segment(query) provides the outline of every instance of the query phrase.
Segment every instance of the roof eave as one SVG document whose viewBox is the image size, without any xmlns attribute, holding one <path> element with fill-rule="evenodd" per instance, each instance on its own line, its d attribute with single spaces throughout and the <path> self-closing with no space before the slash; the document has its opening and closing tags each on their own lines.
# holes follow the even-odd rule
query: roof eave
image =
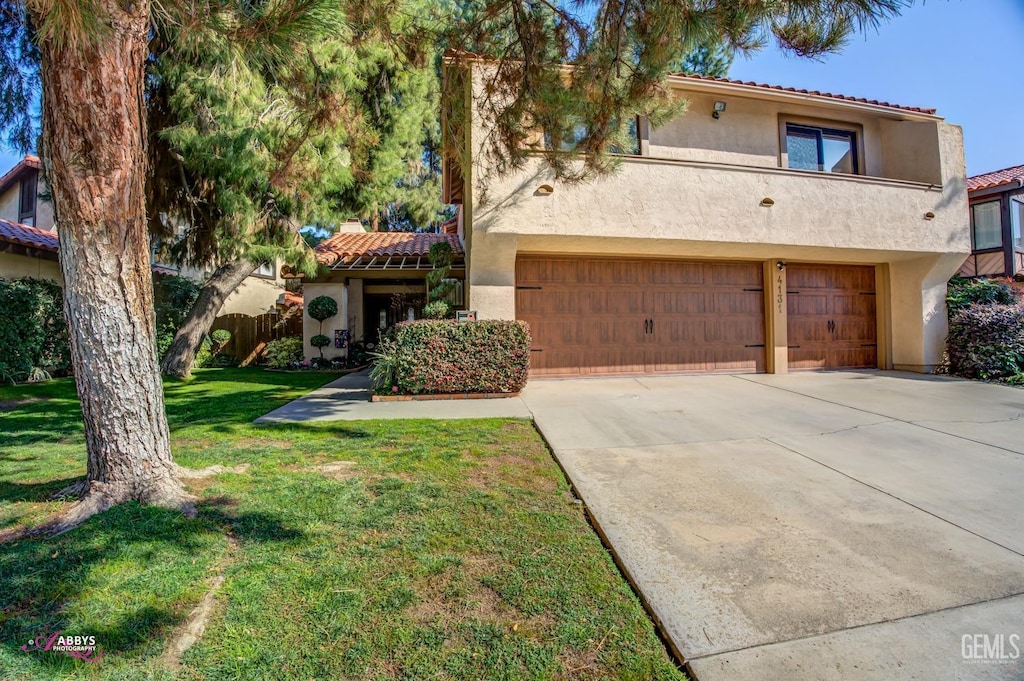
<svg viewBox="0 0 1024 681">
<path fill-rule="evenodd" d="M 805 103 L 810 102 L 823 107 L 839 109 L 860 111 L 903 120 L 930 121 L 944 121 L 943 117 L 936 114 L 910 110 L 902 107 L 868 103 L 817 94 L 796 92 L 783 89 L 712 80 L 693 78 L 682 75 L 673 74 L 668 76 L 668 81 L 674 88 L 710 93 L 727 93 L 736 96 L 773 101 L 792 101 Z"/>
</svg>

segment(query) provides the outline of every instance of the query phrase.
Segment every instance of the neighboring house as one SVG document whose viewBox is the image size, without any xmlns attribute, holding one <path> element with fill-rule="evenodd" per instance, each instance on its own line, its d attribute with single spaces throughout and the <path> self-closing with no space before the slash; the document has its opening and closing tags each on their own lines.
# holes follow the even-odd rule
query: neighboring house
<svg viewBox="0 0 1024 681">
<path fill-rule="evenodd" d="M 29 277 L 52 280 L 62 284 L 61 270 L 58 261 L 58 246 L 56 233 L 21 224 L 0 218 L 0 278 L 12 278 Z"/>
<path fill-rule="evenodd" d="M 0 227 L 0 247 L 0 277 L 34 276 L 60 280 L 59 268 L 56 263 L 56 236 L 52 206 L 46 196 L 46 187 L 42 175 L 42 164 L 37 156 L 28 155 L 0 178 L 0 220 L 7 222 L 7 228 Z M 257 316 L 265 314 L 275 314 L 279 303 L 283 302 L 284 281 L 277 266 L 269 263 L 263 265 L 230 295 L 221 310 L 220 315 L 236 315 Z M 203 281 L 210 271 L 187 267 L 180 269 L 172 265 L 154 263 L 154 270 L 162 274 L 176 273 L 198 282 Z M 46 243 L 46 247 L 25 246 L 22 241 L 33 244 Z M 18 237 L 8 236 L 12 229 L 18 233 Z M 13 228 L 9 225 L 17 225 L 26 229 Z M 47 250 L 52 243 L 53 250 Z"/>
<path fill-rule="evenodd" d="M 892 368 L 929 373 L 941 360 L 946 333 L 945 286 L 970 251 L 962 131 L 928 109 L 805 90 L 692 76 L 670 76 L 668 86 L 691 103 L 686 115 L 655 129 L 638 120 L 636 153 L 625 155 L 615 175 L 592 183 L 566 184 L 556 181 L 540 157 L 509 177 L 489 177 L 483 145 L 488 133 L 478 108 L 486 62 L 448 59 L 445 69 L 467 69 L 465 98 L 473 103 L 469 125 L 446 124 L 446 134 L 460 136 L 444 147 L 470 150 L 468 168 L 445 158 L 444 201 L 462 204 L 458 233 L 466 248 L 466 307 L 485 319 L 521 319 L 531 324 L 533 376 L 613 375 L 670 372 L 783 372 L 793 369 Z"/>
<path fill-rule="evenodd" d="M 431 246 L 442 241 L 452 245 L 455 257 L 450 276 L 456 283 L 452 303 L 461 308 L 465 265 L 463 248 L 459 237 L 446 227 L 446 233 L 367 232 L 358 221 L 349 221 L 335 234 L 316 247 L 316 257 L 321 266 L 321 273 L 317 278 L 303 281 L 303 299 L 308 302 L 321 295 L 330 296 L 337 302 L 339 314 L 323 323 L 323 333 L 334 339 L 342 338 L 346 330 L 352 340 L 376 340 L 380 332 L 398 322 L 419 317 L 427 296 L 426 275 L 433 268 L 427 257 Z M 307 358 L 319 356 L 319 351 L 309 345 L 310 338 L 320 332 L 320 323 L 309 317 L 307 311 L 303 320 L 303 340 Z M 344 355 L 346 351 L 337 342 L 323 351 L 327 358 Z"/>
<path fill-rule="evenodd" d="M 45 198 L 46 187 L 41 173 L 42 165 L 39 157 L 27 155 L 0 178 L 0 218 L 15 223 L 22 224 L 52 232 L 54 223 L 52 205 Z"/>
<path fill-rule="evenodd" d="M 1024 229 L 1024 164 L 968 178 L 967 184 L 970 207 L 971 241 L 971 254 L 957 273 L 965 277 L 988 276 L 1000 276 L 1024 278 L 1024 241 L 1021 236 Z"/>
<path fill-rule="evenodd" d="M 0 278 L 12 278 L 29 277 L 51 280 L 63 284 L 58 258 L 58 238 L 56 232 L 41 229 L 0 219 Z M 177 271 L 158 265 L 152 265 L 153 274 L 164 276 L 174 275 Z"/>
</svg>

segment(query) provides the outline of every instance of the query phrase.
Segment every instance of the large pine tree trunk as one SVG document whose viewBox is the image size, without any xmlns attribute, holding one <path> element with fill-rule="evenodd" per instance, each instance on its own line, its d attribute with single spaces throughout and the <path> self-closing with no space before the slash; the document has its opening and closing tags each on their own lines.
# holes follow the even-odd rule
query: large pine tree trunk
<svg viewBox="0 0 1024 681">
<path fill-rule="evenodd" d="M 43 100 L 43 149 L 59 236 L 59 253 L 65 285 L 64 306 L 69 323 L 74 374 L 83 414 L 88 457 L 85 496 L 51 530 L 60 531 L 105 508 L 129 500 L 185 508 L 190 499 L 174 474 L 178 470 L 171 457 L 161 380 L 155 354 L 153 300 L 144 188 L 146 167 L 143 89 L 150 3 L 146 1 L 95 0 L 108 29 L 95 39 L 74 43 L 61 39 L 41 43 Z M 43 16 L 35 15 L 35 25 L 42 25 Z"/>
<path fill-rule="evenodd" d="M 204 284 L 186 319 L 178 330 L 161 363 L 161 369 L 165 375 L 183 379 L 188 376 L 204 338 L 209 333 L 219 311 L 227 298 L 256 268 L 256 264 L 245 260 L 227 263 L 218 268 Z"/>
</svg>

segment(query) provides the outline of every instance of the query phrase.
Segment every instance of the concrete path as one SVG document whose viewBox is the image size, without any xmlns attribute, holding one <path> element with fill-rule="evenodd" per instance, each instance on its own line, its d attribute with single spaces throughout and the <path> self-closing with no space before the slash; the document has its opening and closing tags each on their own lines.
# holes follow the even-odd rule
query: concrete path
<svg viewBox="0 0 1024 681">
<path fill-rule="evenodd" d="M 861 373 L 681 377 L 531 382 L 523 398 L 594 518 L 670 640 L 700 681 L 785 680 L 995 679 L 1021 681 L 1024 672 L 1024 390 L 911 374 L 869 372 Z"/>
<path fill-rule="evenodd" d="M 303 421 L 361 420 L 384 419 L 451 419 L 504 417 L 511 418 L 531 418 L 531 414 L 521 398 L 388 402 L 374 403 L 370 401 L 371 387 L 368 370 L 340 377 L 334 381 L 255 420 L 256 423 Z"/>
</svg>

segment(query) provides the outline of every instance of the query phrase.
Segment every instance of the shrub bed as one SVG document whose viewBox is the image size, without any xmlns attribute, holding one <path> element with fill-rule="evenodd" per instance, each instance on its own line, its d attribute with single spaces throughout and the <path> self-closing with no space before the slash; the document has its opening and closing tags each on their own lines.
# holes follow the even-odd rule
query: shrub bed
<svg viewBox="0 0 1024 681">
<path fill-rule="evenodd" d="M 975 304 L 962 309 L 951 321 L 947 347 L 951 374 L 971 378 L 993 379 L 1012 377 L 1024 372 L 1024 305 Z"/>
<path fill-rule="evenodd" d="M 70 371 L 70 349 L 67 329 L 62 306 L 62 291 L 59 285 L 52 281 L 28 278 L 9 280 L 0 279 L 0 369 L 0 382 L 18 382 L 28 380 L 40 380 L 53 376 L 64 375 Z"/>
<path fill-rule="evenodd" d="M 960 312 L 969 307 L 977 305 L 1011 305 L 1019 301 L 1019 294 L 1011 280 L 999 278 L 989 278 L 971 279 L 955 277 L 949 281 L 946 298 L 948 315 L 951 320 Z"/>
<path fill-rule="evenodd" d="M 529 368 L 530 338 L 528 326 L 522 322 L 493 320 L 462 323 L 449 320 L 423 320 L 398 325 L 389 337 L 383 339 L 375 356 L 376 362 L 372 375 L 377 394 L 514 393 L 525 385 Z"/>
</svg>

